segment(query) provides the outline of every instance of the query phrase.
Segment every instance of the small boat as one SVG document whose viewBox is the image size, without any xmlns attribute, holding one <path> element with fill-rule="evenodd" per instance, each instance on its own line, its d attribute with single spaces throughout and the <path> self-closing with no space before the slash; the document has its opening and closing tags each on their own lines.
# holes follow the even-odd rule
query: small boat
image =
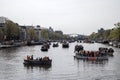
<svg viewBox="0 0 120 80">
<path fill-rule="evenodd" d="M 65 48 L 69 48 L 69 43 L 66 42 L 62 44 L 62 47 Z"/>
<path fill-rule="evenodd" d="M 37 59 L 39 58 L 35 59 L 24 59 L 24 60 L 23 64 L 26 65 L 34 66 L 38 66 L 51 65 L 52 64 L 52 60 L 50 59 L 48 58 L 50 57 L 43 57 L 45 58 L 41 58 Z"/>
<path fill-rule="evenodd" d="M 42 44 L 41 51 L 49 51 L 47 50 L 51 47 L 47 44 L 44 44 L 43 46 Z"/>
<path fill-rule="evenodd" d="M 41 51 L 48 51 L 48 48 L 44 46 L 42 46 L 41 49 Z"/>
<path fill-rule="evenodd" d="M 53 47 L 58 47 L 59 46 L 57 42 L 56 45 L 54 42 Z"/>
</svg>

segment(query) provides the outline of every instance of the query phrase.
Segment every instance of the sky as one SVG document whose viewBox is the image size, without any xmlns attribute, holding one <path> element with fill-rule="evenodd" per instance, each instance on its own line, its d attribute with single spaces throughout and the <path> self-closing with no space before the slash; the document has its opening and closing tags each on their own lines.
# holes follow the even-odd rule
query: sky
<svg viewBox="0 0 120 80">
<path fill-rule="evenodd" d="M 115 23 L 120 22 L 120 0 L 0 0 L 0 16 L 2 16 L 6 17 L 11 20 L 21 25 L 40 25 L 40 26 L 49 28 L 50 26 L 55 30 L 61 30 L 66 34 L 70 34 L 75 33 L 79 34 L 88 35 L 92 33 L 93 32 L 97 32 L 98 29 L 102 28 L 106 29 L 110 29 L 113 28 Z"/>
</svg>

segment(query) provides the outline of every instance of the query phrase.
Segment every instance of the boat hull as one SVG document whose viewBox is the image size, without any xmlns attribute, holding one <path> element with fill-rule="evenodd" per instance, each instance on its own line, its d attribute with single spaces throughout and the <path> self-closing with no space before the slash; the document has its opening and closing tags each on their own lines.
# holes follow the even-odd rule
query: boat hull
<svg viewBox="0 0 120 80">
<path fill-rule="evenodd" d="M 108 56 L 98 57 L 89 57 L 85 56 L 75 55 L 74 57 L 78 59 L 89 60 L 108 60 Z"/>
<path fill-rule="evenodd" d="M 22 64 L 27 65 L 51 65 L 52 64 L 52 60 L 45 61 L 33 60 L 24 60 L 24 63 Z"/>
</svg>

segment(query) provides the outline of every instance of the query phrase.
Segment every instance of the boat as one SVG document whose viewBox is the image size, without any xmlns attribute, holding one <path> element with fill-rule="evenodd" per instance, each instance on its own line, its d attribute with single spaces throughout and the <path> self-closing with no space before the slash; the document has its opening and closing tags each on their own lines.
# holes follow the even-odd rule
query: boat
<svg viewBox="0 0 120 80">
<path fill-rule="evenodd" d="M 47 50 L 51 47 L 47 44 L 44 44 L 43 46 L 42 44 L 41 51 L 49 51 Z"/>
<path fill-rule="evenodd" d="M 33 59 L 29 59 L 31 58 L 24 59 L 23 65 L 24 63 L 24 65 L 33 66 L 40 66 L 51 65 L 52 63 L 52 59 L 49 59 L 49 57 L 43 57 L 45 58 L 41 58 L 37 59 L 39 58 Z"/>
<path fill-rule="evenodd" d="M 112 58 L 114 50 L 111 48 L 106 48 L 100 47 L 98 51 L 88 51 L 83 49 L 85 48 L 81 45 L 76 45 L 74 50 L 75 54 L 75 56 L 74 57 L 78 59 L 89 60 L 108 60 L 109 56 L 111 56 Z"/>
<path fill-rule="evenodd" d="M 41 51 L 48 51 L 48 48 L 44 46 L 42 46 L 41 49 Z"/>
<path fill-rule="evenodd" d="M 58 43 L 54 43 L 53 46 L 54 47 L 58 47 L 59 46 Z"/>
<path fill-rule="evenodd" d="M 75 58 L 85 60 L 108 60 L 108 56 L 102 56 L 94 57 L 86 56 L 82 56 L 77 54 L 73 57 Z"/>
<path fill-rule="evenodd" d="M 28 41 L 27 44 L 29 46 L 39 45 L 43 45 L 44 43 L 44 41 L 37 41 L 39 42 L 32 41 Z"/>
<path fill-rule="evenodd" d="M 65 42 L 62 44 L 63 49 L 64 48 L 69 48 L 69 43 Z"/>
<path fill-rule="evenodd" d="M 24 60 L 24 63 L 22 64 L 27 65 L 51 65 L 52 60 L 45 61 L 35 60 Z"/>
</svg>

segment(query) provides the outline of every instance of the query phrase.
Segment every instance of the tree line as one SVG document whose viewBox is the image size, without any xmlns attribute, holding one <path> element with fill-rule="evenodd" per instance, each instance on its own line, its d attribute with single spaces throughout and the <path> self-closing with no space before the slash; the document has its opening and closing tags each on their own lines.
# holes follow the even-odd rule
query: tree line
<svg viewBox="0 0 120 80">
<path fill-rule="evenodd" d="M 112 41 L 116 41 L 120 42 L 120 22 L 117 23 L 113 25 L 116 26 L 114 28 L 105 30 L 101 33 L 98 32 L 98 33 L 93 32 L 89 37 L 90 39 L 98 41 L 99 40 L 103 40 Z"/>
<path fill-rule="evenodd" d="M 20 40 L 21 30 L 22 30 L 20 26 L 16 23 L 13 22 L 9 20 L 8 20 L 4 23 L 4 27 L 0 28 L 0 42 L 5 41 L 16 40 Z M 47 39 L 56 40 L 67 39 L 68 36 L 58 33 L 53 32 L 55 31 L 51 32 L 47 29 L 42 29 L 41 32 L 41 38 L 44 40 L 49 40 Z M 25 30 L 27 31 L 26 32 L 27 36 L 29 36 L 27 40 L 32 41 L 33 40 L 37 41 L 38 39 L 38 35 L 35 30 L 35 28 L 29 28 Z"/>
<path fill-rule="evenodd" d="M 4 27 L 0 29 L 0 41 L 13 40 L 13 39 L 18 40 L 19 39 L 20 31 L 18 26 L 19 25 L 9 20 L 8 20 L 4 23 Z"/>
</svg>

